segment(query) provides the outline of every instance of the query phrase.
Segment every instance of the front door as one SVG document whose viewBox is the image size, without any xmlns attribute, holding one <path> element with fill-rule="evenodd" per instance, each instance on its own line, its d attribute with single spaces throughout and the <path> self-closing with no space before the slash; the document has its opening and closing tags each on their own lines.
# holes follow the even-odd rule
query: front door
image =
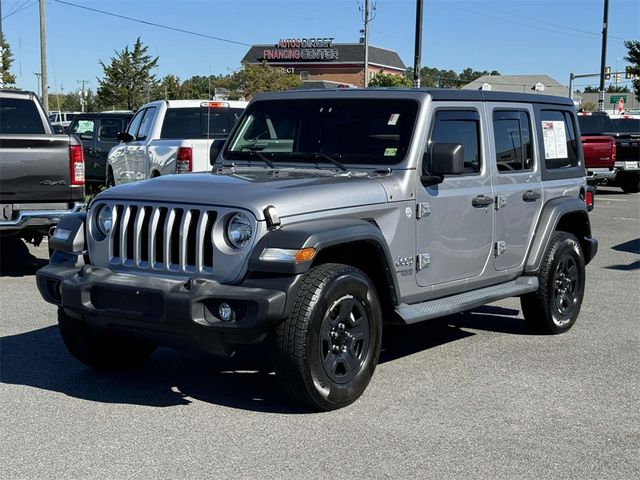
<svg viewBox="0 0 640 480">
<path fill-rule="evenodd" d="M 456 285 L 466 285 L 482 278 L 491 258 L 494 205 L 491 178 L 491 170 L 486 163 L 486 148 L 482 140 L 486 136 L 487 128 L 484 119 L 484 105 L 480 102 L 471 102 L 462 107 L 460 103 L 433 102 L 431 108 L 429 131 L 422 168 L 425 175 L 429 175 L 429 154 L 431 145 L 439 143 L 460 145 L 463 149 L 464 169 L 463 174 L 446 176 L 441 184 L 425 187 L 420 185 L 417 191 L 418 212 L 417 235 L 418 263 L 417 282 L 420 287 L 432 287 L 434 292 L 452 287 L 455 291 Z"/>
<path fill-rule="evenodd" d="M 543 203 L 540 167 L 540 161 L 535 155 L 535 144 L 537 140 L 533 134 L 532 121 L 534 113 L 530 106 L 516 104 L 495 103 L 487 105 L 492 131 L 490 147 L 496 199 L 495 228 L 495 246 L 494 267 L 499 271 L 522 267 Z"/>
</svg>

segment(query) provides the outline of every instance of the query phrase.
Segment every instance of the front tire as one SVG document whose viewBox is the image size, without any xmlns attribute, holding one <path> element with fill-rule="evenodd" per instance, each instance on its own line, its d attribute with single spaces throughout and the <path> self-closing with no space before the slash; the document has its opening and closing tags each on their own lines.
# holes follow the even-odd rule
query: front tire
<svg viewBox="0 0 640 480">
<path fill-rule="evenodd" d="M 294 399 L 320 410 L 333 410 L 350 404 L 359 398 L 366 388 L 375 370 L 379 356 L 382 332 L 382 313 L 375 288 L 366 274 L 357 268 L 340 264 L 323 264 L 312 269 L 306 273 L 289 317 L 275 328 L 275 365 L 276 377 L 287 394 Z"/>
<path fill-rule="evenodd" d="M 524 317 L 532 329 L 538 332 L 548 334 L 557 334 L 566 332 L 572 327 L 578 316 L 583 298 L 585 285 L 585 265 L 584 256 L 580 244 L 575 236 L 567 232 L 557 231 L 552 236 L 543 258 L 538 276 L 539 280 L 539 286 L 538 291 L 521 296 L 521 305 Z"/>
<path fill-rule="evenodd" d="M 58 308 L 58 321 L 62 340 L 69 351 L 76 359 L 85 364 L 92 367 L 108 369 L 129 369 L 143 366 L 157 346 L 141 341 L 109 337 L 94 332 L 83 319 L 78 318 L 67 315 L 62 308 Z"/>
</svg>

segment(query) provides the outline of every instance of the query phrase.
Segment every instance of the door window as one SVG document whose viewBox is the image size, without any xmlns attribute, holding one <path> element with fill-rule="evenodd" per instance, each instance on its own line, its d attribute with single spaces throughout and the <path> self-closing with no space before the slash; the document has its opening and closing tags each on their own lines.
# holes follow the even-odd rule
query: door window
<svg viewBox="0 0 640 480">
<path fill-rule="evenodd" d="M 117 134 L 121 131 L 122 127 L 122 119 L 102 119 L 100 123 L 100 127 L 98 133 L 98 140 L 102 142 L 116 142 Z"/>
<path fill-rule="evenodd" d="M 136 135 L 136 140 L 145 140 L 149 134 L 151 127 L 157 108 L 155 107 L 147 108 L 143 118 L 140 124 L 140 126 Z"/>
<path fill-rule="evenodd" d="M 496 153 L 496 161 L 498 172 L 503 173 L 528 170 L 532 169 L 533 165 L 530 130 L 530 125 L 529 114 L 525 111 L 518 111 L 496 110 L 493 114 L 493 120 L 494 138 Z"/>
<path fill-rule="evenodd" d="M 132 137 L 136 138 L 137 132 L 145 112 L 145 110 L 140 110 L 142 111 L 137 112 L 129 124 L 127 129 L 127 133 L 131 135 Z"/>
<path fill-rule="evenodd" d="M 435 118 L 429 142 L 429 146 L 436 143 L 460 144 L 463 148 L 464 168 L 463 175 L 476 174 L 480 172 L 481 165 L 479 140 L 480 136 L 480 120 L 479 113 L 474 110 L 437 110 L 435 113 Z"/>
</svg>

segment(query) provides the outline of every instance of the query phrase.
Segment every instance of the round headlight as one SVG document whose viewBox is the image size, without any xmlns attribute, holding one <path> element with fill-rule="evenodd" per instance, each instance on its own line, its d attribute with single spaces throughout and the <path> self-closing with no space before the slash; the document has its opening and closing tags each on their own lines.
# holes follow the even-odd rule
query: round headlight
<svg viewBox="0 0 640 480">
<path fill-rule="evenodd" d="M 253 226 L 247 215 L 241 213 L 237 213 L 231 217 L 227 225 L 226 235 L 228 241 L 231 246 L 240 249 L 246 246 L 251 240 L 253 236 Z"/>
<path fill-rule="evenodd" d="M 107 236 L 110 231 L 112 227 L 113 222 L 112 209 L 109 205 L 105 205 L 100 208 L 98 213 L 96 222 L 99 232 L 104 235 Z"/>
</svg>

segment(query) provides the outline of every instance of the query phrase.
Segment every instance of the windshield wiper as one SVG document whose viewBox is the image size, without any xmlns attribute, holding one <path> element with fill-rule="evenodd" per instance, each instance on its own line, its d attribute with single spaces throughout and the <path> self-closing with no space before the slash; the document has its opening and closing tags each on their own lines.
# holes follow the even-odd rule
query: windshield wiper
<svg viewBox="0 0 640 480">
<path fill-rule="evenodd" d="M 231 152 L 229 153 L 241 155 L 246 155 L 250 157 L 257 157 L 265 163 L 272 169 L 276 169 L 276 167 L 272 161 L 268 159 L 265 155 L 256 150 L 249 147 L 244 147 L 241 152 Z"/>
<path fill-rule="evenodd" d="M 321 152 L 311 152 L 307 153 L 303 152 L 296 152 L 291 154 L 294 156 L 299 156 L 310 157 L 316 159 L 321 158 L 328 161 L 336 166 L 341 170 L 345 172 L 349 171 L 347 167 L 336 159 L 331 156 Z M 339 157 L 342 155 L 335 154 Z"/>
</svg>

